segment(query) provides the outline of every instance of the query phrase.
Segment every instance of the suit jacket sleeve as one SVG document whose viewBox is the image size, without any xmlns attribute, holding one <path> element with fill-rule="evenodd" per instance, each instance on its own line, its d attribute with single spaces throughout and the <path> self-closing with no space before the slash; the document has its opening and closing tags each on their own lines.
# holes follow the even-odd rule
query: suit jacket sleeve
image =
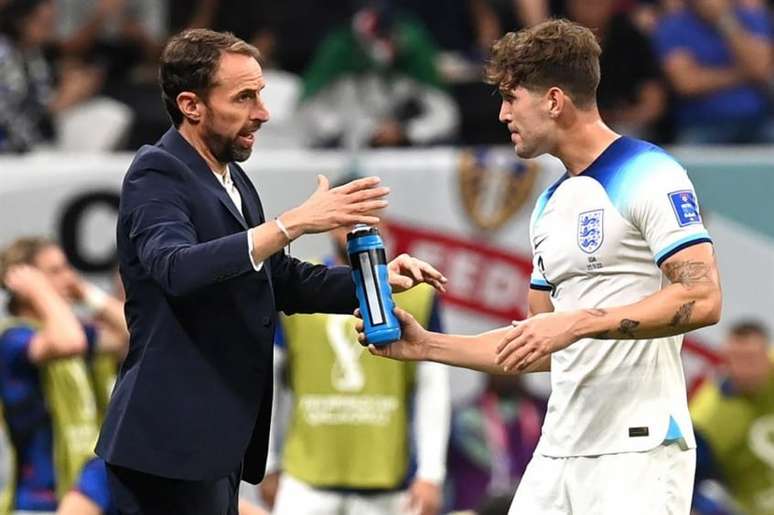
<svg viewBox="0 0 774 515">
<path fill-rule="evenodd" d="M 183 296 L 200 288 L 220 282 L 252 270 L 248 249 L 248 242 L 244 231 L 205 242 L 199 242 L 196 230 L 191 219 L 185 187 L 182 176 L 174 171 L 151 169 L 137 169 L 128 174 L 123 186 L 121 211 L 128 228 L 129 238 L 143 267 L 168 295 Z"/>
<path fill-rule="evenodd" d="M 298 313 L 330 313 L 351 314 L 357 306 L 354 284 L 351 277 L 351 268 L 340 266 L 329 268 L 323 265 L 313 265 L 288 256 L 283 251 L 273 255 L 271 259 L 272 278 L 276 307 L 287 314 Z"/>
</svg>

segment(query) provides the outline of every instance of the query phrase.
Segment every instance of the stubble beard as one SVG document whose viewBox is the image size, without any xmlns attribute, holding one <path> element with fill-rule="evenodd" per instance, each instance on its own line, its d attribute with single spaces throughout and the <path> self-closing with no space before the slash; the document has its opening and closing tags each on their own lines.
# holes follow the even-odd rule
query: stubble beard
<svg viewBox="0 0 774 515">
<path fill-rule="evenodd" d="M 207 145 L 214 158 L 219 162 L 225 164 L 231 162 L 242 162 L 248 159 L 252 152 L 252 147 L 243 147 L 237 144 L 237 137 L 233 138 L 216 132 L 209 123 L 205 127 L 205 133 L 204 138 Z"/>
</svg>

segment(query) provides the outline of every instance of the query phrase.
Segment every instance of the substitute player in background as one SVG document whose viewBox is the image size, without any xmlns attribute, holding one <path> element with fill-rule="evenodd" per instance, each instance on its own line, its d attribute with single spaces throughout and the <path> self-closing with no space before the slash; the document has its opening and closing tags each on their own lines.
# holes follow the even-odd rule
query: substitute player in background
<svg viewBox="0 0 774 515">
<path fill-rule="evenodd" d="M 292 407 L 285 409 L 281 402 L 288 395 L 279 395 L 272 414 L 267 474 L 260 487 L 264 498 L 273 507 L 272 515 L 393 515 L 404 513 L 415 515 L 437 515 L 441 508 L 451 410 L 448 368 L 436 363 L 399 363 L 370 356 L 357 342 L 353 329 L 356 319 L 350 315 L 320 314 L 296 314 L 282 317 L 274 349 L 274 391 L 292 394 Z M 395 302 L 431 331 L 442 332 L 440 300 L 431 286 L 419 285 L 411 290 L 395 295 Z M 344 226 L 330 232 L 335 253 L 321 261 L 328 267 L 347 263 L 347 235 L 351 228 Z M 344 177 L 336 185 L 346 184 L 357 177 Z M 278 431 L 280 427 L 288 427 L 284 435 Z M 380 224 L 379 230 L 384 234 L 388 229 Z"/>
<path fill-rule="evenodd" d="M 406 311 L 396 310 L 403 324 L 403 340 L 384 348 L 370 348 L 373 354 L 404 360 L 429 360 L 496 373 L 551 371 L 552 391 L 540 442 L 515 495 L 510 514 L 547 514 L 641 515 L 689 514 L 695 464 L 695 445 L 680 358 L 682 333 L 718 322 L 721 309 L 721 292 L 712 244 L 700 217 L 695 191 L 685 171 L 669 154 L 651 144 L 616 134 L 601 121 L 596 104 L 600 48 L 592 32 L 567 20 L 552 20 L 504 37 L 495 44 L 487 71 L 488 81 L 497 86 L 503 98 L 499 118 L 507 124 L 518 155 L 526 159 L 549 153 L 562 161 L 568 172 L 541 195 L 532 216 L 530 234 L 534 260 L 527 320 L 475 336 L 442 335 L 423 330 Z"/>
<path fill-rule="evenodd" d="M 100 398 L 106 398 L 114 380 L 115 364 L 126 354 L 128 335 L 121 302 L 80 277 L 71 266 L 61 248 L 52 241 L 37 236 L 17 239 L 0 252 L 0 282 L 9 292 L 8 312 L 11 316 L 0 321 L 0 401 L 5 412 L 0 424 L 6 426 L 12 447 L 11 460 L 14 472 L 8 489 L 0 494 L 0 513 L 55 512 L 61 515 L 95 515 L 112 512 L 104 462 L 93 454 L 93 448 L 100 425 Z"/>
</svg>

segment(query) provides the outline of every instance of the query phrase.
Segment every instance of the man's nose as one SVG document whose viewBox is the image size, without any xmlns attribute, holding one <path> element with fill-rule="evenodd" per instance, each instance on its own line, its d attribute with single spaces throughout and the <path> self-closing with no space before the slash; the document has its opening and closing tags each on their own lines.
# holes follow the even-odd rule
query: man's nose
<svg viewBox="0 0 774 515">
<path fill-rule="evenodd" d="M 501 123 L 507 123 L 511 121 L 511 116 L 510 109 L 508 103 L 503 100 L 501 103 L 501 105 L 499 113 L 498 118 Z"/>
</svg>

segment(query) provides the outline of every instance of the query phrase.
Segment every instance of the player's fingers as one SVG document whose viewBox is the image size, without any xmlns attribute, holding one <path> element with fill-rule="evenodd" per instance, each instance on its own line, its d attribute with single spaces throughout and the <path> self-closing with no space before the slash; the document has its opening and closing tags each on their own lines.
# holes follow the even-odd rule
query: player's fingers
<svg viewBox="0 0 774 515">
<path fill-rule="evenodd" d="M 378 185 L 382 180 L 378 177 L 372 176 L 354 180 L 346 184 L 337 187 L 333 189 L 341 192 L 347 194 L 351 193 L 365 189 L 372 188 Z"/>
<path fill-rule="evenodd" d="M 362 319 L 362 315 L 360 309 L 358 308 L 356 308 L 353 313 L 353 317 L 354 316 L 357 318 Z"/>
<path fill-rule="evenodd" d="M 433 279 L 429 279 L 428 282 L 433 288 L 442 293 L 446 293 L 446 284 L 437 280 Z"/>
<path fill-rule="evenodd" d="M 497 353 L 496 363 L 499 365 L 504 365 L 507 361 L 511 360 L 513 355 L 516 353 L 520 354 L 524 352 L 523 348 L 526 342 L 524 335 L 519 333 L 506 338 L 510 341 Z"/>
<path fill-rule="evenodd" d="M 416 259 L 412 258 L 407 260 L 407 264 L 410 272 L 416 282 L 422 282 L 424 277 L 423 272 Z"/>
<path fill-rule="evenodd" d="M 523 371 L 535 361 L 537 357 L 537 352 L 533 351 L 528 354 L 515 366 L 518 371 Z"/>
<path fill-rule="evenodd" d="M 342 216 L 338 223 L 341 225 L 346 225 L 350 226 L 359 224 L 372 225 L 377 225 L 380 223 L 380 219 L 378 217 L 364 214 L 357 215 L 348 215 Z"/>
<path fill-rule="evenodd" d="M 373 355 L 383 357 L 390 357 L 389 350 L 389 345 L 381 347 L 377 347 L 372 344 L 369 344 L 368 347 L 369 352 Z"/>
<path fill-rule="evenodd" d="M 418 259 L 413 259 L 417 264 L 421 270 L 424 277 L 428 280 L 433 280 L 445 284 L 448 280 L 441 272 L 436 269 L 430 264 Z"/>
<path fill-rule="evenodd" d="M 392 190 L 388 187 L 374 187 L 353 192 L 347 195 L 346 196 L 348 202 L 352 204 L 360 204 L 369 201 L 380 201 L 387 202 L 382 199 L 387 196 Z"/>
<path fill-rule="evenodd" d="M 411 288 L 414 284 L 413 280 L 409 277 L 397 274 L 391 274 L 391 278 L 390 281 L 392 285 L 397 286 L 405 290 Z"/>
<path fill-rule="evenodd" d="M 525 359 L 525 358 L 532 350 L 526 346 L 522 346 L 514 351 L 505 362 L 502 363 L 503 371 L 508 372 L 512 370 Z"/>
<path fill-rule="evenodd" d="M 501 341 L 498 345 L 496 349 L 498 356 L 498 359 L 501 354 L 507 355 L 510 351 L 506 350 L 510 345 L 512 341 L 522 335 L 523 329 L 519 324 L 506 331 L 505 335 Z"/>
<path fill-rule="evenodd" d="M 318 174 L 317 176 L 318 186 L 317 191 L 321 192 L 323 191 L 327 191 L 329 188 L 329 181 L 326 176 L 322 175 L 323 174 Z"/>
<path fill-rule="evenodd" d="M 398 319 L 402 324 L 406 324 L 411 323 L 414 319 L 412 315 L 408 312 L 396 306 L 393 310 L 394 313 Z"/>
</svg>

